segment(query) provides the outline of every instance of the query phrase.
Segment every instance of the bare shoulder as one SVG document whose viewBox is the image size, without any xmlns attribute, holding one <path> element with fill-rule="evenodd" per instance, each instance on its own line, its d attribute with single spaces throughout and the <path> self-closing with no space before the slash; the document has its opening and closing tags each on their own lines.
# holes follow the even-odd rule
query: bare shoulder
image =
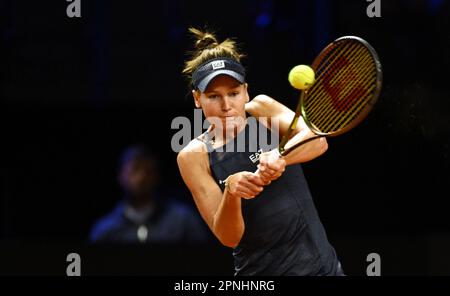
<svg viewBox="0 0 450 296">
<path fill-rule="evenodd" d="M 272 131 L 277 130 L 282 137 L 288 129 L 294 116 L 294 112 L 285 105 L 270 97 L 266 95 L 258 95 L 250 102 L 246 104 L 246 111 L 256 118 L 261 122 L 271 129 Z M 303 127 L 297 124 L 296 132 L 299 132 Z"/>
<path fill-rule="evenodd" d="M 180 151 L 177 157 L 177 162 L 180 173 L 185 183 L 195 198 L 199 196 L 198 193 L 202 191 L 205 186 L 206 182 L 211 175 L 211 169 L 210 171 L 208 152 L 205 144 L 201 141 L 197 139 L 193 139 L 189 144 Z"/>
<path fill-rule="evenodd" d="M 206 145 L 202 141 L 198 139 L 193 139 L 179 152 L 177 158 L 177 162 L 179 166 L 184 166 L 187 168 L 191 167 L 191 168 L 196 166 L 196 164 L 201 164 L 208 160 L 207 153 Z"/>
<path fill-rule="evenodd" d="M 250 102 L 246 104 L 245 108 L 248 113 L 255 117 L 271 117 L 278 116 L 283 113 L 287 111 L 285 106 L 269 96 L 262 94 L 253 98 Z"/>
<path fill-rule="evenodd" d="M 206 153 L 207 151 L 205 143 L 202 140 L 202 136 L 199 137 L 194 139 L 192 139 L 180 152 L 180 154 L 184 153 L 201 152 L 199 153 L 203 152 Z"/>
<path fill-rule="evenodd" d="M 273 104 L 274 99 L 266 95 L 262 94 L 258 95 L 245 105 L 245 108 L 247 112 L 256 117 L 262 116 L 264 115 L 260 115 L 266 109 L 272 104 Z"/>
</svg>

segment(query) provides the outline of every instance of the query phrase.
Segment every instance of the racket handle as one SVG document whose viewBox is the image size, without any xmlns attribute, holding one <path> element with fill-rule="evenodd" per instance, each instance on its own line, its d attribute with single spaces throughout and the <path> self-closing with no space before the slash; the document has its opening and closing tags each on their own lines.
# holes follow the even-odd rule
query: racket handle
<svg viewBox="0 0 450 296">
<path fill-rule="evenodd" d="M 282 147 L 276 148 L 278 149 L 271 150 L 271 152 L 269 155 L 269 160 L 270 162 L 274 161 L 279 158 L 288 154 L 300 146 L 316 139 L 323 137 L 325 137 L 325 135 L 316 135 L 312 137 L 302 141 L 292 146 L 287 149 L 285 149 Z M 254 173 L 259 175 L 260 173 L 259 169 L 257 169 Z"/>
<path fill-rule="evenodd" d="M 288 154 L 300 146 L 314 140 L 323 137 L 327 137 L 324 135 L 317 135 L 312 137 L 295 144 L 287 149 L 283 149 L 281 153 L 279 154 L 282 156 L 284 156 Z"/>
</svg>

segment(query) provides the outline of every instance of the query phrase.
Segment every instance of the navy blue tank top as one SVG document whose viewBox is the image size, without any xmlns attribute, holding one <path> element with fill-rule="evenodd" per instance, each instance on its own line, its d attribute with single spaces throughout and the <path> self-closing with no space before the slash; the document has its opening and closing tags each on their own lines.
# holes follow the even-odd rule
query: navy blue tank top
<svg viewBox="0 0 450 296">
<path fill-rule="evenodd" d="M 342 271 L 334 249 L 330 244 L 313 202 L 313 201 L 300 164 L 288 166 L 282 176 L 269 185 L 254 199 L 242 199 L 242 212 L 245 225 L 245 230 L 240 242 L 233 252 L 235 267 L 235 275 L 341 275 Z M 223 191 L 223 182 L 229 175 L 243 171 L 255 172 L 257 167 L 259 155 L 261 151 L 258 138 L 257 152 L 250 150 L 249 124 L 234 139 L 219 149 L 214 149 L 211 144 L 208 133 L 204 134 L 209 156 L 210 166 L 213 177 Z M 245 147 L 244 152 L 236 152 L 237 143 L 243 140 Z M 264 128 L 269 135 L 271 131 L 261 124 L 257 124 L 259 129 Z"/>
</svg>

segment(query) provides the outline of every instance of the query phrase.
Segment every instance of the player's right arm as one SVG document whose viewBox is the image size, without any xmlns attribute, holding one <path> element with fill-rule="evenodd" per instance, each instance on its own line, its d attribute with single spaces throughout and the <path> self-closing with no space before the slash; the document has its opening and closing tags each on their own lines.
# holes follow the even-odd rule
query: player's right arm
<svg viewBox="0 0 450 296">
<path fill-rule="evenodd" d="M 194 140 L 178 154 L 177 161 L 182 178 L 189 189 L 193 197 L 197 207 L 201 215 L 211 230 L 223 245 L 234 248 L 240 241 L 244 232 L 245 226 L 241 209 L 241 198 L 252 198 L 259 194 L 263 189 L 263 182 L 258 176 L 250 172 L 241 172 L 231 175 L 228 179 L 229 189 L 222 192 L 210 173 L 208 155 L 203 143 L 197 140 Z"/>
</svg>

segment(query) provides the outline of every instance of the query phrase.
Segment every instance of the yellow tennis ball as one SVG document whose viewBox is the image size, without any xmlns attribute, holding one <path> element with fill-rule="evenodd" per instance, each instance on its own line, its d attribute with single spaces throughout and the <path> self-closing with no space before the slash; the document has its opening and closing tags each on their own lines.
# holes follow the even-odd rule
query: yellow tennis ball
<svg viewBox="0 0 450 296">
<path fill-rule="evenodd" d="M 290 83 L 294 88 L 302 90 L 308 89 L 314 83 L 315 79 L 315 74 L 313 69 L 306 65 L 298 65 L 294 67 L 293 67 L 289 73 L 288 79 Z"/>
</svg>

